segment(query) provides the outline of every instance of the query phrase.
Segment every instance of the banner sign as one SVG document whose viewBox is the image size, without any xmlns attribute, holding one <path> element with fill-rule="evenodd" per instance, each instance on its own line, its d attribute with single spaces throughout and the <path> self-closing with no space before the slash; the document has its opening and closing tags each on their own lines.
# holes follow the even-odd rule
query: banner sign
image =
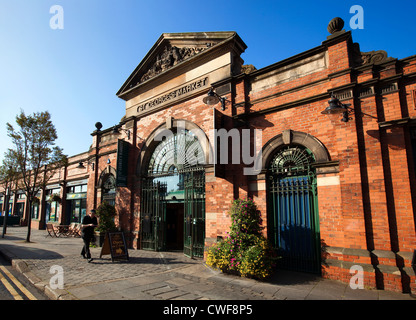
<svg viewBox="0 0 416 320">
<path fill-rule="evenodd" d="M 116 186 L 119 187 L 127 187 L 128 164 L 128 158 L 130 145 L 128 142 L 119 139 L 118 141 L 117 160 L 117 169 Z"/>
</svg>

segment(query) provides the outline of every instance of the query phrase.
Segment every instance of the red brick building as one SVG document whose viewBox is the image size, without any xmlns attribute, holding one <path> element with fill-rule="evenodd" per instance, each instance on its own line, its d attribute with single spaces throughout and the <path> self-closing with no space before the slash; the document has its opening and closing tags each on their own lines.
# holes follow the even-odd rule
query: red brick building
<svg viewBox="0 0 416 320">
<path fill-rule="evenodd" d="M 319 46 L 259 70 L 244 63 L 240 56 L 247 47 L 235 32 L 214 32 L 163 34 L 116 94 L 126 102 L 126 114 L 115 127 L 104 129 L 97 122 L 90 151 L 71 158 L 69 167 L 56 179 L 63 187 L 56 186 L 62 197 L 60 222 L 67 223 L 106 200 L 115 204 L 118 214 L 117 225 L 129 235 L 131 247 L 152 250 L 182 250 L 188 256 L 203 256 L 209 246 L 225 235 L 231 223 L 227 214 L 233 199 L 251 197 L 257 204 L 263 218 L 264 232 L 273 244 L 281 250 L 283 267 L 301 271 L 318 273 L 326 277 L 349 282 L 352 276 L 350 268 L 357 265 L 364 271 L 364 283 L 368 286 L 408 292 L 416 290 L 416 279 L 412 263 L 416 246 L 415 220 L 416 56 L 401 59 L 391 58 L 383 51 L 361 52 L 350 31 L 341 30 L 339 20 L 334 20 L 330 33 Z M 205 98 L 215 98 L 226 98 L 211 102 Z M 39 222 L 45 221 L 45 214 L 40 214 Z"/>
</svg>

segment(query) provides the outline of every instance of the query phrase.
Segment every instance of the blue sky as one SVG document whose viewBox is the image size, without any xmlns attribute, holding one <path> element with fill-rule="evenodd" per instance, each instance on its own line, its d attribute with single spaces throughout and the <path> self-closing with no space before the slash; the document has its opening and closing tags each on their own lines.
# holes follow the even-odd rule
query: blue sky
<svg viewBox="0 0 416 320">
<path fill-rule="evenodd" d="M 107 128 L 119 123 L 125 112 L 124 102 L 115 95 L 117 91 L 163 32 L 236 31 L 248 46 L 242 57 L 246 64 L 254 64 L 258 69 L 320 45 L 328 37 L 327 24 L 332 18 L 338 16 L 344 19 L 346 31 L 351 29 L 354 41 L 360 43 L 361 51 L 386 50 L 389 56 L 401 59 L 416 54 L 414 13 L 416 8 L 415 0 L 397 1 L 336 1 L 332 0 L 302 1 L 216 1 L 180 0 L 176 1 L 102 0 L 0 0 L 0 161 L 7 148 L 12 146 L 6 132 L 6 122 L 15 123 L 15 117 L 22 108 L 27 114 L 48 110 L 58 131 L 57 143 L 67 155 L 75 155 L 88 150 L 92 142 L 91 132 L 95 130 L 94 124 L 99 120 Z M 50 27 L 51 14 L 49 9 L 54 5 L 59 5 L 63 8 L 64 28 L 55 30 Z M 352 30 L 349 21 L 355 15 L 349 11 L 353 5 L 361 5 L 364 11 L 364 28 Z"/>
</svg>

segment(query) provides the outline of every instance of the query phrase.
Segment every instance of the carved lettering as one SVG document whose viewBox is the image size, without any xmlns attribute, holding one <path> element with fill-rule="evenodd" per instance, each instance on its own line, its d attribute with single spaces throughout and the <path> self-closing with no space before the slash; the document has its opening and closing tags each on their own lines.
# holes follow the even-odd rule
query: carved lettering
<svg viewBox="0 0 416 320">
<path fill-rule="evenodd" d="M 208 82 L 208 78 L 206 77 L 196 81 L 192 83 L 170 92 L 164 95 L 157 97 L 150 101 L 140 105 L 137 108 L 137 112 L 140 113 L 146 110 L 156 107 L 165 103 L 171 101 L 180 96 L 185 95 L 194 91 L 198 89 L 206 86 Z"/>
</svg>

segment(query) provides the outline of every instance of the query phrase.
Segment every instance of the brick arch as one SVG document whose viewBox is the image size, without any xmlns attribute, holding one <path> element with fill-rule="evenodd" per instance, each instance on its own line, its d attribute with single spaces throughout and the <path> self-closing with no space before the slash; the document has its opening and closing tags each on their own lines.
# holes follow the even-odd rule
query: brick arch
<svg viewBox="0 0 416 320">
<path fill-rule="evenodd" d="M 199 126 L 192 122 L 187 120 L 179 119 L 173 119 L 171 118 L 157 127 L 148 137 L 140 153 L 137 165 L 136 170 L 137 175 L 142 176 L 146 176 L 149 162 L 154 150 L 161 141 L 160 139 L 164 134 L 164 130 L 172 130 L 173 133 L 179 128 L 188 130 L 195 134 L 198 138 L 200 144 L 204 153 L 205 163 L 206 165 L 209 164 L 211 151 L 211 146 L 207 137 L 203 130 Z"/>
<path fill-rule="evenodd" d="M 284 130 L 281 134 L 277 135 L 264 144 L 262 151 L 262 157 L 261 161 L 263 170 L 267 170 L 274 154 L 283 147 L 291 144 L 304 146 L 310 150 L 314 156 L 316 163 L 324 163 L 330 161 L 330 156 L 327 150 L 323 144 L 315 137 L 307 133 L 289 130 Z"/>
</svg>

